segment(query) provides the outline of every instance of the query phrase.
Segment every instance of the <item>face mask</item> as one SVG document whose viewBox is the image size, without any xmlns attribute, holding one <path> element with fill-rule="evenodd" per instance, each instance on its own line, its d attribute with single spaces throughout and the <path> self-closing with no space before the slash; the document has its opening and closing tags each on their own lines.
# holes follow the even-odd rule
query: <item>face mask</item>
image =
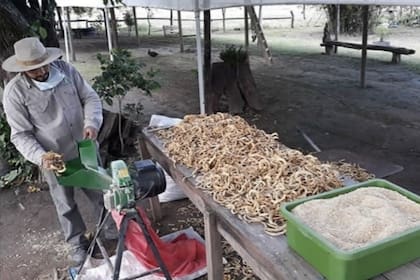
<svg viewBox="0 0 420 280">
<path fill-rule="evenodd" d="M 32 79 L 32 80 L 39 90 L 44 91 L 51 89 L 57 86 L 64 78 L 64 74 L 59 71 L 58 69 L 52 66 L 51 65 L 48 79 L 44 82 L 40 82 Z"/>
</svg>

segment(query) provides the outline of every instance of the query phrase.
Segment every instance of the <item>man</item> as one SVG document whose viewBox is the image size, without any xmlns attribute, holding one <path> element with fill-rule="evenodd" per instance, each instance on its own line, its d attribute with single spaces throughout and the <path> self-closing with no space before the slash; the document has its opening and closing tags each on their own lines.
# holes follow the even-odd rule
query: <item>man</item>
<svg viewBox="0 0 420 280">
<path fill-rule="evenodd" d="M 17 41 L 14 45 L 15 54 L 3 62 L 2 66 L 5 71 L 18 73 L 5 87 L 3 99 L 3 104 L 7 120 L 11 128 L 11 141 L 25 158 L 40 167 L 49 186 L 50 191 L 66 241 L 73 247 L 72 256 L 73 261 L 78 265 L 85 259 L 88 245 L 88 241 L 85 236 L 86 228 L 74 198 L 74 188 L 60 186 L 51 168 L 51 163 L 46 154 L 49 151 L 62 154 L 65 161 L 78 157 L 78 152 L 76 142 L 85 139 L 96 139 L 97 135 L 102 123 L 102 107 L 100 98 L 75 68 L 59 59 L 62 55 L 61 50 L 57 48 L 45 48 L 37 37 L 29 37 Z M 103 207 L 103 196 L 100 192 L 84 189 L 83 190 L 93 204 L 97 214 Z"/>
</svg>

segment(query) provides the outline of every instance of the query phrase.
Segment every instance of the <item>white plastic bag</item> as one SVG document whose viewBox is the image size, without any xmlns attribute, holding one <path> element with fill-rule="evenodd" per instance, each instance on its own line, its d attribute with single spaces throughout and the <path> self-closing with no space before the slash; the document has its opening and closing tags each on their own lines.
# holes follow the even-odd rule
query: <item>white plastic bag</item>
<svg viewBox="0 0 420 280">
<path fill-rule="evenodd" d="M 166 191 L 158 195 L 160 202 L 168 202 L 183 199 L 187 197 L 180 188 L 165 171 L 166 185 Z M 173 118 L 161 115 L 152 115 L 149 124 L 150 127 L 163 128 L 174 126 L 183 120 L 178 118 Z"/>
<path fill-rule="evenodd" d="M 152 115 L 150 120 L 149 125 L 151 127 L 168 127 L 173 126 L 181 122 L 183 120 L 178 118 L 173 118 L 161 115 Z"/>
<path fill-rule="evenodd" d="M 166 190 L 162 193 L 158 195 L 159 201 L 162 202 L 168 202 L 183 199 L 187 197 L 181 189 L 165 171 L 166 186 Z"/>
</svg>

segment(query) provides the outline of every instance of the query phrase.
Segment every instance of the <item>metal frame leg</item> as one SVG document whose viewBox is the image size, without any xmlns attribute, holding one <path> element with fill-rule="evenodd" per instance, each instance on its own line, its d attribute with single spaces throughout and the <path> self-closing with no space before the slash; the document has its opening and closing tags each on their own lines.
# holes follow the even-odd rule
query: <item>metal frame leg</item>
<svg viewBox="0 0 420 280">
<path fill-rule="evenodd" d="M 170 274 L 160 255 L 158 250 L 149 233 L 143 219 L 136 209 L 129 209 L 124 215 L 121 223 L 119 236 L 117 248 L 117 254 L 115 263 L 113 276 L 113 280 L 119 280 L 119 276 L 121 267 L 122 257 L 124 249 L 124 242 L 126 235 L 127 230 L 130 220 L 135 220 L 140 227 L 142 231 L 145 236 L 147 242 L 151 248 L 153 254 L 158 264 L 160 269 L 164 275 L 167 280 L 171 280 L 172 279 Z M 146 273 L 141 274 L 141 276 L 137 276 L 134 278 L 129 279 L 134 279 L 140 277 L 156 272 L 158 270 L 154 269 Z"/>
</svg>

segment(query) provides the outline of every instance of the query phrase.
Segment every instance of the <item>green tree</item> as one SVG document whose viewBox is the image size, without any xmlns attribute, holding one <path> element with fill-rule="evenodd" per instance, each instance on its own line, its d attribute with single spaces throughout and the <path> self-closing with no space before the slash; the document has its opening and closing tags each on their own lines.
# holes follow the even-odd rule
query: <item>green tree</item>
<svg viewBox="0 0 420 280">
<path fill-rule="evenodd" d="M 362 24 L 363 6 L 357 5 L 340 5 L 340 32 L 346 34 L 361 34 L 363 26 Z M 333 29 L 331 30 L 336 30 L 337 5 L 323 5 L 323 6 L 327 13 L 329 20 L 329 26 Z M 381 11 L 380 7 L 372 6 L 369 9 L 369 30 L 373 31 L 373 27 L 377 25 L 377 21 Z"/>
<path fill-rule="evenodd" d="M 100 62 L 102 71 L 101 75 L 94 77 L 94 82 L 93 87 L 96 91 L 107 104 L 112 105 L 115 98 L 118 102 L 119 114 L 119 121 L 118 125 L 121 148 L 121 153 L 124 153 L 124 142 L 122 137 L 121 124 L 122 119 L 121 117 L 123 112 L 122 107 L 122 100 L 131 88 L 137 88 L 142 89 L 145 93 L 150 95 L 152 90 L 160 86 L 156 81 L 152 80 L 156 73 L 153 69 L 143 74 L 141 71 L 145 65 L 136 61 L 132 56 L 130 52 L 124 49 L 114 49 L 112 52 L 113 59 L 112 60 L 107 56 L 99 54 L 96 56 Z"/>
<path fill-rule="evenodd" d="M 128 11 L 127 10 L 124 14 L 124 21 L 128 28 L 129 35 L 131 35 L 132 28 L 135 24 L 135 21 L 132 16 L 130 12 Z"/>
</svg>

